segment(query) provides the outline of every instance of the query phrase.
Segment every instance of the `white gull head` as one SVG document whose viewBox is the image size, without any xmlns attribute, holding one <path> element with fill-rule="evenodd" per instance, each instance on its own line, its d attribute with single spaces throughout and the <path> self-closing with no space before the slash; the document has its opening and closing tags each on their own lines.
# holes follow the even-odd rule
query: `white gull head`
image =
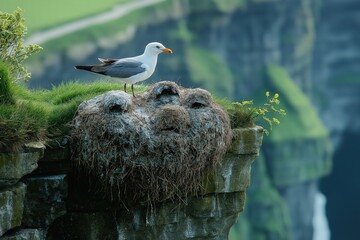
<svg viewBox="0 0 360 240">
<path fill-rule="evenodd" d="M 167 48 L 162 44 L 158 42 L 152 42 L 146 45 L 144 52 L 144 55 L 157 55 L 163 52 L 172 53 L 172 50 L 168 48 Z"/>
</svg>

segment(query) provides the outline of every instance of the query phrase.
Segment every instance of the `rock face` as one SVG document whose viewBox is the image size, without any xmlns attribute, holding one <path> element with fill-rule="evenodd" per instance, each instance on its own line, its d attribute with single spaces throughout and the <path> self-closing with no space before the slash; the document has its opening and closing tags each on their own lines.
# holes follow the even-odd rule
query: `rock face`
<svg viewBox="0 0 360 240">
<path fill-rule="evenodd" d="M 23 152 L 15 153 L 0 153 L 1 166 L 0 177 L 0 215 L 0 240 L 20 240 L 24 239 L 39 240 L 45 239 L 46 233 L 45 228 L 57 217 L 64 213 L 65 208 L 64 195 L 67 190 L 64 186 L 68 186 L 64 182 L 65 176 L 60 177 L 62 181 L 57 177 L 52 176 L 44 177 L 29 177 L 29 174 L 34 174 L 34 170 L 38 167 L 39 159 L 44 156 L 44 145 L 40 143 L 33 143 L 25 145 Z M 65 148 L 59 151 L 57 159 L 67 153 Z M 44 175 L 47 171 L 43 169 L 41 171 Z M 19 182 L 20 178 L 26 183 Z M 59 168 L 58 173 L 62 169 Z M 53 151 L 49 150 L 50 154 Z M 27 226 L 30 228 L 23 228 Z"/>
<path fill-rule="evenodd" d="M 67 196 L 68 189 L 67 188 L 67 175 L 52 175 L 50 176 L 36 176 L 28 177 L 23 181 L 27 186 L 27 192 L 26 197 L 24 203 L 24 211 L 22 225 L 26 227 L 30 227 L 45 228 L 57 218 L 62 215 L 66 213 L 66 209 L 65 200 Z"/>
<path fill-rule="evenodd" d="M 360 24 L 356 19 L 360 11 L 360 5 L 358 1 L 354 0 L 330 0 L 324 1 L 317 24 L 318 31 L 317 33 L 316 50 L 314 54 L 314 70 L 313 72 L 316 90 L 320 95 L 321 101 L 324 101 L 328 104 L 322 104 L 319 109 L 325 123 L 330 129 L 332 133 L 332 138 L 335 148 L 340 143 L 343 133 L 349 130 L 360 133 L 360 126 L 359 122 L 360 116 L 358 109 L 351 107 L 358 105 L 360 101 L 359 93 L 360 89 L 360 71 L 358 67 L 360 62 L 359 56 L 360 52 L 360 45 L 358 40 L 359 34 L 357 30 Z"/>
<path fill-rule="evenodd" d="M 36 229 L 21 229 L 5 235 L 2 237 L 0 237 L 1 240 L 41 240 L 45 239 L 46 235 L 46 230 Z"/>
<path fill-rule="evenodd" d="M 331 138 L 334 148 L 334 170 L 331 176 L 322 181 L 321 188 L 328 199 L 327 208 L 332 239 L 336 240 L 345 239 L 355 239 L 358 235 L 357 224 L 350 224 L 360 221 L 359 214 L 353 214 L 360 211 L 359 205 L 360 195 L 347 188 L 333 189 L 334 184 L 341 186 L 351 185 L 358 188 L 358 184 L 354 186 L 354 183 L 359 183 L 360 179 L 355 169 L 359 168 L 358 162 L 353 160 L 357 154 L 357 140 L 360 135 L 360 113 L 359 109 L 360 97 L 360 60 L 359 56 L 360 52 L 359 31 L 360 23 L 358 19 L 360 12 L 360 2 L 355 0 L 330 0 L 323 1 L 317 24 L 317 32 L 314 58 L 313 77 L 320 114 L 331 134 Z M 350 215 L 355 216 L 350 223 L 344 224 L 343 219 Z M 339 206 L 346 206 L 346 208 L 339 208 Z"/>
<path fill-rule="evenodd" d="M 213 102 L 209 93 L 199 89 L 184 90 L 173 83 L 164 82 L 157 85 L 151 90 L 133 100 L 130 95 L 113 91 L 81 105 L 80 110 L 92 104 L 102 104 L 105 97 L 112 105 L 106 109 L 114 109 L 114 126 L 117 119 L 120 124 L 125 122 L 119 114 L 126 115 L 122 111 L 125 102 L 130 105 L 142 100 L 151 106 L 143 107 L 137 104 L 129 108 L 141 115 L 153 106 L 158 109 L 153 112 L 162 117 L 161 109 L 170 114 L 161 124 L 147 130 L 153 132 L 155 140 L 157 131 L 170 131 L 170 135 L 180 138 L 192 124 L 202 129 L 193 132 L 194 143 L 205 149 L 204 142 L 211 145 L 207 149 L 213 154 L 205 156 L 195 152 L 190 153 L 192 162 L 207 160 L 208 166 L 204 175 L 198 173 L 201 189 L 195 192 L 190 192 L 180 198 L 170 198 L 162 201 L 138 202 L 127 208 L 117 200 L 113 202 L 100 191 L 96 182 L 83 172 L 88 170 L 74 161 L 70 168 L 70 142 L 65 138 L 56 139 L 47 145 L 45 152 L 43 148 L 33 149 L 39 155 L 34 161 L 39 163 L 39 168 L 29 175 L 23 176 L 21 182 L 0 188 L 0 240 L 31 239 L 35 240 L 54 239 L 190 239 L 198 238 L 207 239 L 227 239 L 230 228 L 236 221 L 245 204 L 245 193 L 250 183 L 250 172 L 252 163 L 258 156 L 262 141 L 263 128 L 257 126 L 241 129 L 229 129 L 229 120 L 224 110 Z M 187 112 L 186 126 L 174 120 L 179 116 L 175 114 L 173 105 L 178 105 L 182 113 Z M 143 120 L 159 124 L 155 115 Z M 217 141 L 207 141 L 202 130 Z M 183 163 L 162 157 L 164 162 L 169 161 L 174 164 Z M 165 167 L 158 162 L 153 169 Z M 185 174 L 179 181 L 188 181 Z M 103 145 L 113 144 L 104 139 Z M 119 148 L 127 146 L 123 143 L 118 143 Z M 127 158 L 138 163 L 139 159 Z M 212 162 L 214 155 L 219 158 Z M 157 151 L 167 151 L 166 147 Z M 10 162 L 5 156 L 4 162 Z M 122 192 L 124 197 L 129 192 Z M 141 143 L 135 141 L 134 146 Z M 162 175 L 156 175 L 160 180 Z M 175 125 L 168 125 L 175 121 Z M 80 124 L 78 119 L 74 122 Z M 13 159 L 10 153 L 9 158 Z"/>
<path fill-rule="evenodd" d="M 25 148 L 25 152 L 19 153 L 0 153 L 0 187 L 13 185 L 20 180 L 23 176 L 32 172 L 38 167 L 37 163 L 39 159 L 43 154 L 44 146 L 41 144 L 37 144 L 40 146 L 33 146 L 29 145 L 29 148 Z"/>
<path fill-rule="evenodd" d="M 19 181 L 23 176 L 32 172 L 36 169 L 39 158 L 43 156 L 44 150 L 44 145 L 39 143 L 32 143 L 25 147 L 23 152 L 17 153 L 0 153 L 0 236 L 4 234 L 8 230 L 20 226 L 22 222 L 23 217 L 25 193 L 26 193 L 26 185 Z"/>
<path fill-rule="evenodd" d="M 25 197 L 26 187 L 23 183 L 19 183 L 15 185 L 1 190 L 0 191 L 0 236 L 4 234 L 9 229 L 17 227 L 21 225 L 22 218 L 24 206 L 23 202 Z"/>
</svg>

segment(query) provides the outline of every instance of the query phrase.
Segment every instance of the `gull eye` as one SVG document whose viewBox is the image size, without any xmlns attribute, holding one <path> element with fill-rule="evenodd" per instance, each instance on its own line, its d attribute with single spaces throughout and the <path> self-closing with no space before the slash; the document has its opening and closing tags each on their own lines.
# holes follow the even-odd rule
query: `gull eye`
<svg viewBox="0 0 360 240">
<path fill-rule="evenodd" d="M 160 49 L 160 46 L 156 46 L 157 49 Z"/>
</svg>

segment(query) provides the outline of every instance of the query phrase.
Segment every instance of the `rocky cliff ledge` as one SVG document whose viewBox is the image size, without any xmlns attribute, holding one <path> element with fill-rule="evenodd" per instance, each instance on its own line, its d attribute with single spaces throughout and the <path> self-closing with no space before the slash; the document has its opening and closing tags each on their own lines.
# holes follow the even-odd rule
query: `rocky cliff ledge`
<svg viewBox="0 0 360 240">
<path fill-rule="evenodd" d="M 261 127 L 254 126 L 249 128 L 233 129 L 228 132 L 220 132 L 232 135 L 230 144 L 213 167 L 207 167 L 207 175 L 201 175 L 200 188 L 195 192 L 189 191 L 187 196 L 178 198 L 171 197 L 163 201 L 140 201 L 135 206 L 127 207 L 118 201 L 110 201 L 95 179 L 89 178 L 89 174 L 71 153 L 70 148 L 79 142 L 70 144 L 69 139 L 65 137 L 54 141 L 44 150 L 43 146 L 34 145 L 28 146 L 23 153 L 15 154 L 0 154 L 0 239 L 158 239 L 227 239 L 230 227 L 234 224 L 244 206 L 246 189 L 249 185 L 251 164 L 258 157 L 261 144 L 263 131 Z M 154 106 L 158 106 L 156 101 L 166 101 L 168 106 L 177 101 L 189 103 L 188 111 L 190 123 L 194 118 L 192 111 L 199 111 L 202 118 L 201 112 L 218 107 L 214 104 L 206 91 L 200 90 L 184 92 L 176 87 L 166 87 L 144 94 L 150 98 L 154 97 L 153 101 L 145 101 Z M 170 127 L 164 122 L 165 131 L 175 131 L 174 135 L 181 133 L 186 128 L 181 128 L 176 132 L 175 126 Z M 19 162 L 31 159 L 31 164 L 19 164 L 26 167 L 20 168 L 13 162 Z M 165 112 L 171 112 L 170 116 L 176 115 L 173 108 L 166 107 Z M 195 134 L 197 144 L 202 147 L 202 138 Z M 211 126 L 207 129 L 213 131 L 210 121 L 204 121 L 204 127 Z M 19 171 L 21 168 L 21 173 L 8 175 L 12 171 Z M 204 156 L 197 152 L 192 152 L 193 156 Z M 212 120 L 224 121 L 216 117 Z M 211 151 L 220 146 L 212 146 Z M 114 111 L 121 109 L 115 106 Z M 202 111 L 202 107 L 210 109 Z M 124 152 L 124 157 L 129 156 Z M 35 170 L 37 163 L 39 167 Z M 92 137 L 96 136 L 95 131 Z"/>
</svg>

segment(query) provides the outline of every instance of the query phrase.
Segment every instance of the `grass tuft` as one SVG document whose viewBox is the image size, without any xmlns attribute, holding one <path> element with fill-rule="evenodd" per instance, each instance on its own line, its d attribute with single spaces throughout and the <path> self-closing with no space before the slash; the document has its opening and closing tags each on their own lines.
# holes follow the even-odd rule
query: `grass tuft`
<svg viewBox="0 0 360 240">
<path fill-rule="evenodd" d="M 13 96 L 12 87 L 11 89 L 11 84 L 13 81 L 13 79 L 12 79 L 9 71 L 7 65 L 1 62 L 0 63 L 0 104 L 12 104 L 15 102 Z"/>
<path fill-rule="evenodd" d="M 26 86 L 9 82 L 9 88 L 14 99 L 11 104 L 0 102 L 0 152 L 19 151 L 24 143 L 32 141 L 45 141 L 49 138 L 61 135 L 67 135 L 69 130 L 69 123 L 72 119 L 80 103 L 110 90 L 119 89 L 119 84 L 101 81 L 87 84 L 76 82 L 70 82 L 62 84 L 50 90 L 38 90 L 32 91 L 26 88 Z M 139 85 L 135 85 L 135 93 L 143 92 L 147 86 Z"/>
<path fill-rule="evenodd" d="M 255 122 L 257 118 L 256 113 L 256 109 L 254 108 L 242 107 L 238 107 L 234 105 L 234 103 L 229 100 L 225 98 L 221 98 L 215 97 L 215 102 L 222 106 L 226 109 L 228 113 L 230 118 L 231 128 L 236 128 L 249 127 L 255 125 Z"/>
</svg>

